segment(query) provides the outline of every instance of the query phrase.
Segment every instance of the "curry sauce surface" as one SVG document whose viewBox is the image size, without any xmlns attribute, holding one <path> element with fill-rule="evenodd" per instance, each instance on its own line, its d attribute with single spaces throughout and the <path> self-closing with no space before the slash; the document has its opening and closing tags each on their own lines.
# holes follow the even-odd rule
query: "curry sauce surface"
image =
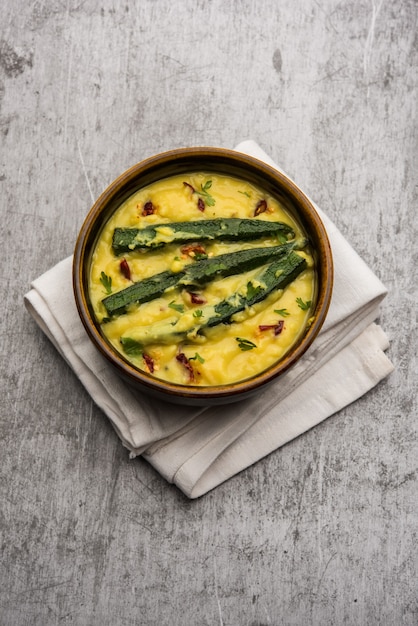
<svg viewBox="0 0 418 626">
<path fill-rule="evenodd" d="M 181 385 L 218 386 L 247 379 L 264 370 L 284 357 L 305 331 L 312 313 L 316 290 L 316 278 L 313 257 L 309 248 L 297 252 L 307 260 L 307 268 L 285 289 L 274 292 L 263 301 L 234 316 L 231 324 L 221 324 L 210 329 L 194 340 L 180 343 L 150 345 L 135 354 L 125 353 L 120 340 L 141 327 L 167 322 L 174 324 L 183 315 L 197 315 L 203 304 L 193 302 L 188 290 L 175 288 L 148 303 L 130 306 L 128 312 L 109 320 L 102 301 L 108 293 L 103 282 L 103 274 L 110 280 L 112 293 L 167 269 L 178 272 L 199 257 L 203 244 L 204 253 L 210 257 L 244 249 L 278 245 L 277 238 L 241 242 L 204 241 L 199 247 L 175 243 L 153 250 L 133 251 L 117 257 L 112 250 L 113 229 L 123 227 L 141 228 L 154 224 L 220 218 L 252 218 L 285 222 L 293 228 L 296 239 L 305 236 L 300 226 L 278 200 L 246 181 L 220 174 L 197 172 L 189 175 L 175 176 L 158 181 L 138 191 L 120 206 L 103 228 L 92 257 L 89 286 L 90 296 L 94 311 L 103 333 L 112 346 L 137 368 L 167 381 Z M 260 271 L 252 270 L 246 273 L 219 279 L 199 289 L 199 294 L 206 304 L 215 304 L 238 292 Z M 129 277 L 121 268 L 121 262 L 129 267 Z M 263 211 L 257 214 L 257 207 Z M 278 324 L 282 330 L 277 333 Z"/>
</svg>

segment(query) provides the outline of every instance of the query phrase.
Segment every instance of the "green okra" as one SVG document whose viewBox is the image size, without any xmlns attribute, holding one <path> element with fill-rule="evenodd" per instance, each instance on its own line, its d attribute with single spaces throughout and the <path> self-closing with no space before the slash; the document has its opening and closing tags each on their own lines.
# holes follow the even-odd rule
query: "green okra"
<svg viewBox="0 0 418 626">
<path fill-rule="evenodd" d="M 288 239 L 294 237 L 294 230 L 286 223 L 257 219 L 227 218 L 218 218 L 216 219 L 203 219 L 195 221 L 166 223 L 151 225 L 141 228 L 115 228 L 112 241 L 112 249 L 117 255 L 140 249 L 154 249 L 172 243 L 184 243 L 190 241 L 218 240 L 231 241 L 237 241 L 254 240 L 267 237 L 284 236 Z"/>
<path fill-rule="evenodd" d="M 177 272 L 165 271 L 137 282 L 120 291 L 105 297 L 102 301 L 109 316 L 123 314 L 131 304 L 141 304 L 161 296 L 172 287 L 185 287 L 202 286 L 213 280 L 248 271 L 266 264 L 276 258 L 283 256 L 292 249 L 296 248 L 301 249 L 305 244 L 305 240 L 293 242 L 279 246 L 248 249 L 204 259 L 191 263 L 185 267 L 183 271 Z"/>
<path fill-rule="evenodd" d="M 177 318 L 133 329 L 121 336 L 121 343 L 134 342 L 139 345 L 143 346 L 155 343 L 179 343 L 185 340 L 198 342 L 207 329 L 223 323 L 230 323 L 234 315 L 266 299 L 270 293 L 284 288 L 296 278 L 307 266 L 306 259 L 292 250 L 288 255 L 273 262 L 263 269 L 250 281 L 234 294 L 215 305 L 208 305 L 201 308 L 199 317 L 193 316 L 193 311 L 189 311 Z"/>
<path fill-rule="evenodd" d="M 276 290 L 283 289 L 290 283 L 306 268 L 307 264 L 306 259 L 300 256 L 294 252 L 290 252 L 289 255 L 270 264 L 261 274 L 256 280 L 250 281 L 247 285 L 247 290 L 245 295 L 241 295 L 239 292 L 214 306 L 214 315 L 209 318 L 206 323 L 206 327 L 212 327 L 222 323 L 228 323 L 233 315 L 242 311 L 267 298 L 269 294 Z"/>
<path fill-rule="evenodd" d="M 179 275 L 173 272 L 167 270 L 132 284 L 127 287 L 104 298 L 102 301 L 109 316 L 119 315 L 125 313 L 130 304 L 143 304 L 159 297 L 170 288 L 175 287 L 179 279 Z"/>
<path fill-rule="evenodd" d="M 179 285 L 186 286 L 198 286 L 203 285 L 217 278 L 243 273 L 259 267 L 287 254 L 294 249 L 302 249 L 307 244 L 306 240 L 300 240 L 277 246 L 247 249 L 231 253 L 227 253 L 213 257 L 197 261 L 188 265 L 184 271 L 184 276 L 179 280 Z"/>
</svg>

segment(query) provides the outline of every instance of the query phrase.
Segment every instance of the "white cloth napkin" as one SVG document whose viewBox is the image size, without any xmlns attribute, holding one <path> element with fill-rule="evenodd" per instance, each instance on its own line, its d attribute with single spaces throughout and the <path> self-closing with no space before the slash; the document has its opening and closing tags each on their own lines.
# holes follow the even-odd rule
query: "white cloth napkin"
<svg viewBox="0 0 418 626">
<path fill-rule="evenodd" d="M 72 257 L 65 259 L 33 282 L 30 290 L 24 298 L 27 309 L 79 378 L 93 399 L 109 418 L 121 440 L 132 456 L 142 455 L 170 482 L 175 484 L 190 498 L 199 497 L 258 460 L 314 426 L 363 395 L 391 372 L 394 368 L 384 352 L 389 344 L 386 334 L 375 322 L 379 313 L 379 305 L 386 294 L 385 287 L 350 246 L 332 222 L 317 208 L 328 231 L 334 258 L 334 291 L 327 319 L 317 339 L 299 363 L 264 391 L 249 400 L 214 408 L 187 407 L 158 401 L 128 388 L 91 343 L 78 316 L 72 290 Z M 238 144 L 236 150 L 256 157 L 279 169 L 254 141 L 249 140 Z"/>
</svg>

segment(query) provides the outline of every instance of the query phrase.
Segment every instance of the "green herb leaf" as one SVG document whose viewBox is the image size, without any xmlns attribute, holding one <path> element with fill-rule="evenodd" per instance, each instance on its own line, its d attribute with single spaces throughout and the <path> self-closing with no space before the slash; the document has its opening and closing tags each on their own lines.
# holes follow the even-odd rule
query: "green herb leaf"
<svg viewBox="0 0 418 626">
<path fill-rule="evenodd" d="M 283 317 L 289 316 L 290 314 L 287 310 L 286 308 L 282 309 L 275 309 L 274 312 L 279 315 Z"/>
<path fill-rule="evenodd" d="M 252 282 L 248 282 L 247 287 L 247 292 L 246 297 L 249 301 L 250 300 L 256 296 L 262 289 L 262 287 L 261 286 L 257 286 L 255 287 Z"/>
<path fill-rule="evenodd" d="M 201 191 L 196 191 L 197 194 L 201 196 L 204 200 L 207 206 L 214 206 L 215 204 L 215 200 L 208 190 L 211 188 L 212 184 L 212 180 L 207 180 L 203 186 L 201 183 Z"/>
<path fill-rule="evenodd" d="M 251 196 L 250 193 L 238 190 L 238 194 L 239 193 L 246 196 L 248 198 L 252 197 Z"/>
<path fill-rule="evenodd" d="M 177 304 L 173 301 L 171 302 L 170 302 L 168 306 L 172 309 L 180 313 L 184 313 L 184 305 L 178 304 Z"/>
<path fill-rule="evenodd" d="M 100 277 L 100 281 L 104 287 L 107 294 L 111 294 L 112 292 L 112 279 L 111 277 L 106 275 L 104 271 L 102 271 Z"/>
<path fill-rule="evenodd" d="M 281 233 L 278 233 L 276 237 L 279 244 L 286 244 L 288 240 L 287 239 L 285 235 Z"/>
<path fill-rule="evenodd" d="M 189 361 L 192 360 L 196 360 L 200 362 L 202 365 L 205 361 L 206 360 L 202 357 L 196 352 L 194 357 L 189 357 Z"/>
<path fill-rule="evenodd" d="M 238 343 L 239 347 L 242 351 L 247 351 L 257 347 L 256 344 L 247 339 L 238 337 L 235 338 Z"/>
<path fill-rule="evenodd" d="M 195 252 L 194 256 L 194 260 L 196 261 L 208 258 L 208 254 L 203 252 Z"/>
<path fill-rule="evenodd" d="M 193 317 L 198 318 L 202 317 L 203 313 L 203 311 L 199 309 L 193 312 Z"/>
<path fill-rule="evenodd" d="M 313 301 L 309 300 L 306 302 L 303 301 L 302 298 L 299 297 L 295 299 L 300 309 L 301 308 L 303 310 L 308 310 L 311 306 L 312 302 Z"/>
<path fill-rule="evenodd" d="M 137 341 L 131 338 L 127 337 L 121 337 L 120 341 L 122 345 L 124 351 L 127 355 L 134 356 L 140 356 L 143 352 L 143 346 Z"/>
</svg>

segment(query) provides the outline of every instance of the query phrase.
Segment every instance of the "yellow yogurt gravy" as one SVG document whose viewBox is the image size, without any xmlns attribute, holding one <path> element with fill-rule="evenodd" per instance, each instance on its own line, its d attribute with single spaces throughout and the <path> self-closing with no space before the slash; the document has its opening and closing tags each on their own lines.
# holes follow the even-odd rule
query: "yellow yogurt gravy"
<svg viewBox="0 0 418 626">
<path fill-rule="evenodd" d="M 267 207 L 256 219 L 285 222 L 293 227 L 297 238 L 304 236 L 301 227 L 277 200 L 259 188 L 245 181 L 218 173 L 193 172 L 163 179 L 139 190 L 120 206 L 106 224 L 96 245 L 92 258 L 89 287 L 91 300 L 96 317 L 107 340 L 135 367 L 163 380 L 182 385 L 217 386 L 244 380 L 261 372 L 284 357 L 308 326 L 316 293 L 316 276 L 312 254 L 309 248 L 296 252 L 307 259 L 307 268 L 283 290 L 275 291 L 265 300 L 234 316 L 231 324 L 220 324 L 196 339 L 173 344 L 152 344 L 128 354 L 124 352 L 120 338 L 141 327 L 166 321 L 173 322 L 185 315 L 197 315 L 203 305 L 191 302 L 190 294 L 185 290 L 174 288 L 155 300 L 139 305 L 130 305 L 128 312 L 109 320 L 102 301 L 107 295 L 103 275 L 111 279 L 112 294 L 138 281 L 168 269 L 175 272 L 181 271 L 186 264 L 194 262 L 193 251 L 187 250 L 187 244 L 171 244 L 155 250 L 135 251 L 116 256 L 112 250 L 113 230 L 118 227 L 142 228 L 149 225 L 201 219 L 228 218 L 254 218 L 255 208 L 262 200 L 261 208 Z M 244 274 L 219 279 L 198 290 L 207 304 L 215 304 L 236 293 L 254 276 L 257 269 Z M 201 243 L 208 257 L 249 248 L 279 245 L 276 237 L 261 240 L 241 242 L 210 241 Z M 130 276 L 122 271 L 121 262 L 128 265 Z M 283 326 L 281 332 L 275 335 L 275 327 L 280 322 Z"/>
</svg>

